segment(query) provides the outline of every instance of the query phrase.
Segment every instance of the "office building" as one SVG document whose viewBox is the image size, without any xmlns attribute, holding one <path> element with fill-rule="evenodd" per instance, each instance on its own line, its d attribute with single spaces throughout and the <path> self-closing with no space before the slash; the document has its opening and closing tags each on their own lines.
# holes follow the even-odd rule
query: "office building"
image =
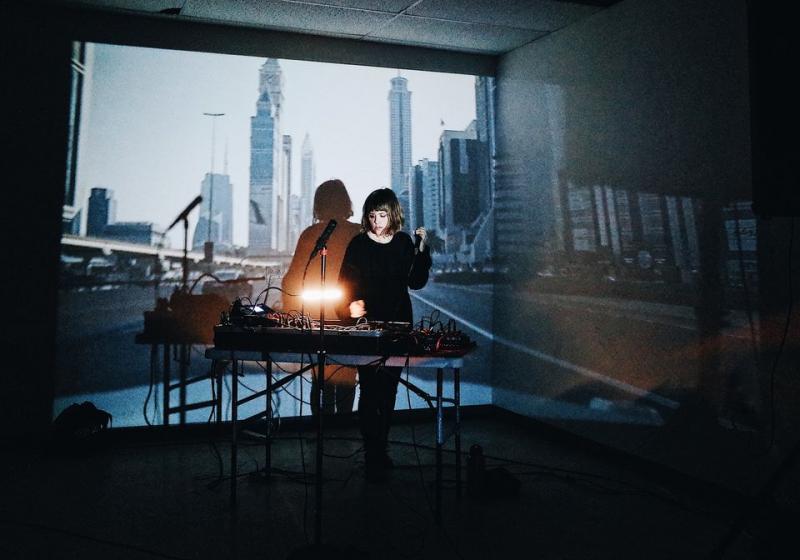
<svg viewBox="0 0 800 560">
<path fill-rule="evenodd" d="M 408 80 L 400 76 L 391 79 L 391 87 L 388 97 L 389 102 L 391 174 L 390 187 L 397 193 L 401 193 L 407 186 L 412 159 L 411 152 L 411 93 L 408 89 Z"/>
</svg>

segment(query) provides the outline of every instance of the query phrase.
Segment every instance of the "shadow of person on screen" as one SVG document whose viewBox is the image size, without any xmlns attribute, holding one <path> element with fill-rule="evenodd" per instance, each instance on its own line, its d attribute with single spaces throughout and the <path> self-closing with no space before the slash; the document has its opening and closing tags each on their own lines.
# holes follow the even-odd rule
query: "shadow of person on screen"
<svg viewBox="0 0 800 560">
<path fill-rule="evenodd" d="M 352 202 L 342 181 L 334 179 L 323 182 L 316 190 L 313 205 L 313 224 L 301 233 L 291 262 L 282 282 L 282 306 L 284 312 L 303 310 L 305 314 L 318 320 L 320 313 L 319 302 L 302 302 L 299 295 L 303 290 L 320 289 L 320 255 L 316 255 L 309 263 L 308 258 L 315 246 L 317 240 L 331 219 L 337 220 L 337 225 L 327 242 L 326 289 L 335 287 L 346 249 L 351 239 L 360 233 L 361 225 L 347 221 L 353 215 Z M 323 408 L 326 413 L 342 412 L 348 413 L 353 411 L 356 369 L 329 363 L 326 368 L 325 383 L 323 395 Z M 325 309 L 326 321 L 337 319 L 336 308 L 337 302 L 327 302 Z M 316 380 L 312 386 L 312 396 L 316 390 Z"/>
</svg>

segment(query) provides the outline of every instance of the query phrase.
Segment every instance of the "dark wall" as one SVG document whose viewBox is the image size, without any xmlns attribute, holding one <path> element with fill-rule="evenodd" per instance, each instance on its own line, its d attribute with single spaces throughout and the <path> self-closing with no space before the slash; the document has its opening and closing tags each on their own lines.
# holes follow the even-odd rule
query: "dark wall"
<svg viewBox="0 0 800 560">
<path fill-rule="evenodd" d="M 753 148 L 754 206 L 757 213 L 762 216 L 800 216 L 800 171 L 797 164 L 797 155 L 800 148 L 797 132 L 800 127 L 800 92 L 793 77 L 797 54 L 800 50 L 800 41 L 793 25 L 793 19 L 770 4 L 753 0 L 747 2 L 751 83 L 750 91 L 751 103 Z"/>
<path fill-rule="evenodd" d="M 789 219 L 758 220 L 752 213 L 753 190 L 751 133 L 747 11 L 744 1 L 628 0 L 501 57 L 497 78 L 498 110 L 497 246 L 510 283 L 496 286 L 494 303 L 495 365 L 493 372 L 494 404 L 703 478 L 748 492 L 757 486 L 800 436 L 800 422 L 794 406 L 800 386 L 790 364 L 797 363 L 799 329 L 787 322 L 797 284 L 797 236 Z M 513 223 L 513 235 L 501 228 Z"/>
<path fill-rule="evenodd" d="M 4 40 L 6 93 L 12 98 L 5 105 L 4 148 L 5 162 L 4 208 L 5 236 L 8 253 L 5 297 L 10 314 L 6 314 L 5 336 L 8 348 L 2 383 L 2 419 L 0 437 L 22 437 L 43 432 L 50 423 L 57 299 L 57 287 L 62 203 L 64 190 L 70 66 L 70 41 L 58 33 L 54 25 L 31 14 L 11 12 L 4 17 L 8 27 Z"/>
</svg>

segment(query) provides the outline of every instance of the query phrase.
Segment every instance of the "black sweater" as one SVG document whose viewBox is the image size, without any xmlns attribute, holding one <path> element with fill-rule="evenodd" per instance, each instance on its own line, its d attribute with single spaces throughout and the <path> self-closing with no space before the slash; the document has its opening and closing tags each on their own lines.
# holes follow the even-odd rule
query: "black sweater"
<svg viewBox="0 0 800 560">
<path fill-rule="evenodd" d="M 349 318 L 349 303 L 360 299 L 364 300 L 368 319 L 372 321 L 396 321 L 413 322 L 411 303 L 407 288 L 420 289 L 427 283 L 431 262 L 430 252 L 428 248 L 415 255 L 414 245 L 409 235 L 404 232 L 397 232 L 389 243 L 381 244 L 369 238 L 367 234 L 363 232 L 352 239 L 346 250 L 338 281 L 339 288 L 343 291 L 343 299 L 338 311 L 340 318 Z"/>
</svg>

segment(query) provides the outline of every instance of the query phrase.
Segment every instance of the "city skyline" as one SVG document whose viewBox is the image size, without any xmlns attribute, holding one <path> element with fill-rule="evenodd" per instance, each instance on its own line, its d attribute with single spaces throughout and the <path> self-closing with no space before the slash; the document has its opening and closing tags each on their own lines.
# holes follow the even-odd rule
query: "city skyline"
<svg viewBox="0 0 800 560">
<path fill-rule="evenodd" d="M 244 246 L 247 242 L 247 186 L 250 182 L 249 125 L 258 91 L 258 69 L 266 59 L 259 58 L 113 46 L 97 44 L 92 72 L 92 85 L 83 100 L 91 105 L 86 148 L 79 156 L 81 163 L 78 180 L 86 197 L 93 186 L 106 185 L 116 193 L 121 221 L 149 220 L 162 230 L 198 192 L 198 184 L 209 170 L 208 155 L 211 151 L 211 123 L 201 115 L 209 110 L 226 113 L 216 121 L 216 154 L 227 143 L 230 181 L 234 186 L 234 244 Z M 358 219 L 363 199 L 372 189 L 390 185 L 389 125 L 385 118 L 387 85 L 398 70 L 280 60 L 286 90 L 282 100 L 282 133 L 295 138 L 295 144 L 308 135 L 313 138 L 315 185 L 333 176 L 343 179 L 354 201 L 354 220 Z M 414 86 L 416 97 L 413 142 L 415 156 L 435 159 L 442 125 L 464 127 L 475 118 L 474 76 L 408 71 L 401 72 Z M 290 176 L 285 181 L 292 188 L 286 195 L 301 195 L 301 150 L 293 150 Z M 169 235 L 172 246 L 179 244 L 177 236 Z M 198 218 L 192 215 L 190 227 L 194 228 Z"/>
</svg>

